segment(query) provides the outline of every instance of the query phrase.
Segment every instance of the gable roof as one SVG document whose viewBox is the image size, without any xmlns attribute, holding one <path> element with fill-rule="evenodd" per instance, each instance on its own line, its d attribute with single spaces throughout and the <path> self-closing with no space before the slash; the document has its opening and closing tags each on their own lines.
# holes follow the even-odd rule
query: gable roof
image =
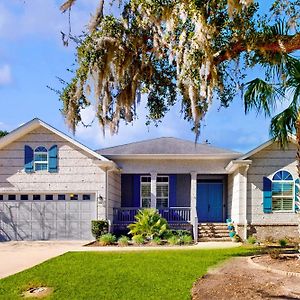
<svg viewBox="0 0 300 300">
<path fill-rule="evenodd" d="M 37 118 L 34 119 L 24 124 L 12 131 L 8 134 L 0 139 L 0 149 L 6 146 L 25 135 L 38 128 L 38 127 L 42 127 L 45 128 L 56 135 L 67 141 L 91 155 L 98 159 L 105 164 L 110 165 L 114 165 L 114 163 L 113 162 L 80 143 L 62 132 L 56 129 L 50 125 Z"/>
<path fill-rule="evenodd" d="M 239 157 L 241 153 L 225 149 L 212 146 L 208 144 L 199 144 L 192 141 L 184 140 L 172 137 L 163 137 L 159 138 L 140 141 L 113 147 L 106 148 L 97 150 L 97 152 L 110 158 L 120 158 L 122 157 L 127 158 L 150 157 L 154 157 L 158 158 L 159 156 L 166 157 L 175 157 L 182 158 L 186 157 L 191 158 L 193 157 L 198 158 L 231 158 L 231 159 Z"/>
<path fill-rule="evenodd" d="M 257 153 L 269 146 L 273 144 L 275 142 L 277 142 L 273 140 L 275 139 L 271 139 L 266 142 L 255 148 L 238 158 L 237 160 L 243 160 L 247 159 Z M 297 143 L 295 135 L 289 135 L 289 138 L 290 142 Z"/>
</svg>

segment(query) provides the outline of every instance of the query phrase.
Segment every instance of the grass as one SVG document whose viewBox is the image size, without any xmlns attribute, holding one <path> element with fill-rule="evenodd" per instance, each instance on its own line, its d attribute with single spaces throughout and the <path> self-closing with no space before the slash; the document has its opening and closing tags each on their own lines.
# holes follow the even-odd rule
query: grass
<svg viewBox="0 0 300 300">
<path fill-rule="evenodd" d="M 195 280 L 205 274 L 208 268 L 219 263 L 229 257 L 249 254 L 251 250 L 244 248 L 232 248 L 230 249 L 206 250 L 177 250 L 106 253 L 96 252 L 71 252 L 55 258 L 17 274 L 0 280 L 0 299 L 20 299 L 21 292 L 33 286 L 47 286 L 55 288 L 49 299 L 95 299 L 116 300 L 152 299 L 177 300 L 190 299 L 190 291 Z"/>
</svg>

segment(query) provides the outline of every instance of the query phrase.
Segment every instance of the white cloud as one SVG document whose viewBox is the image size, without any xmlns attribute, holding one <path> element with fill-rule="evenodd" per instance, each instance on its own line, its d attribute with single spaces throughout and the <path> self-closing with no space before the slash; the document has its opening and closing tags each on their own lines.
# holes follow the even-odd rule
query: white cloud
<svg viewBox="0 0 300 300">
<path fill-rule="evenodd" d="M 10 84 L 12 80 L 11 68 L 10 65 L 6 64 L 1 67 L 0 68 L 0 86 L 2 86 Z"/>
<path fill-rule="evenodd" d="M 147 111 L 145 107 L 145 99 L 142 99 L 141 103 L 137 110 L 138 114 L 138 118 L 131 124 L 127 124 L 121 123 L 118 134 L 112 135 L 107 130 L 104 138 L 102 130 L 97 122 L 94 109 L 90 107 L 84 110 L 82 114 L 83 123 L 89 124 L 93 121 L 92 127 L 85 127 L 81 125 L 77 128 L 76 137 L 82 141 L 85 144 L 91 145 L 92 148 L 100 148 L 113 146 L 132 142 L 142 140 L 165 136 L 170 136 L 194 140 L 194 135 L 190 130 L 190 125 L 179 116 L 179 108 L 175 107 L 168 113 L 165 119 L 158 127 L 145 125 Z"/>
</svg>

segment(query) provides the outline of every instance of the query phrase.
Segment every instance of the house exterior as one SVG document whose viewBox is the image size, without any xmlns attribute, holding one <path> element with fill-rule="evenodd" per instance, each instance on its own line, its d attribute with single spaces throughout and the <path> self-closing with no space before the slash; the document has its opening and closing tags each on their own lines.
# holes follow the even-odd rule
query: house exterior
<svg viewBox="0 0 300 300">
<path fill-rule="evenodd" d="M 298 182 L 295 139 L 291 137 L 288 148 L 284 151 L 279 148 L 276 142 L 269 141 L 246 154 L 169 137 L 143 141 L 94 151 L 72 139 L 39 119 L 35 119 L 18 128 L 0 140 L 0 240 L 91 239 L 90 221 L 94 219 L 109 219 L 112 231 L 118 231 L 134 221 L 134 216 L 141 207 L 156 207 L 172 227 L 192 229 L 196 237 L 199 223 L 224 223 L 226 219 L 231 218 L 239 235 L 244 239 L 253 233 L 260 239 L 268 238 L 297 237 L 298 209 L 295 201 Z"/>
</svg>

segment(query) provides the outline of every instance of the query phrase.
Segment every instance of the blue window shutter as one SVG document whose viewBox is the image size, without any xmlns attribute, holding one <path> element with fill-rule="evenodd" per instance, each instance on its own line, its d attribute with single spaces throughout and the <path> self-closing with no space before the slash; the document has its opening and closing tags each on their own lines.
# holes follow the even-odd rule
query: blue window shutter
<svg viewBox="0 0 300 300">
<path fill-rule="evenodd" d="M 140 175 L 133 175 L 133 207 L 140 207 L 141 203 L 140 205 Z"/>
<path fill-rule="evenodd" d="M 57 145 L 52 145 L 48 151 L 48 171 L 52 173 L 56 173 L 58 170 L 58 162 L 57 164 L 58 158 L 57 152 L 58 150 Z"/>
<path fill-rule="evenodd" d="M 272 182 L 269 178 L 265 177 L 263 177 L 263 212 L 266 213 L 271 213 L 272 211 Z"/>
<path fill-rule="evenodd" d="M 176 179 L 177 179 L 176 175 L 169 175 L 169 206 L 172 207 L 176 207 Z"/>
<path fill-rule="evenodd" d="M 26 173 L 30 173 L 34 171 L 33 165 L 34 155 L 33 149 L 30 146 L 26 145 L 24 147 L 24 165 L 25 171 Z"/>
<path fill-rule="evenodd" d="M 300 194 L 298 197 L 299 191 L 299 187 L 300 181 L 298 177 L 295 181 L 295 210 L 296 212 L 300 210 L 300 200 L 299 202 L 300 198 L 300 196 L 299 198 Z"/>
</svg>

